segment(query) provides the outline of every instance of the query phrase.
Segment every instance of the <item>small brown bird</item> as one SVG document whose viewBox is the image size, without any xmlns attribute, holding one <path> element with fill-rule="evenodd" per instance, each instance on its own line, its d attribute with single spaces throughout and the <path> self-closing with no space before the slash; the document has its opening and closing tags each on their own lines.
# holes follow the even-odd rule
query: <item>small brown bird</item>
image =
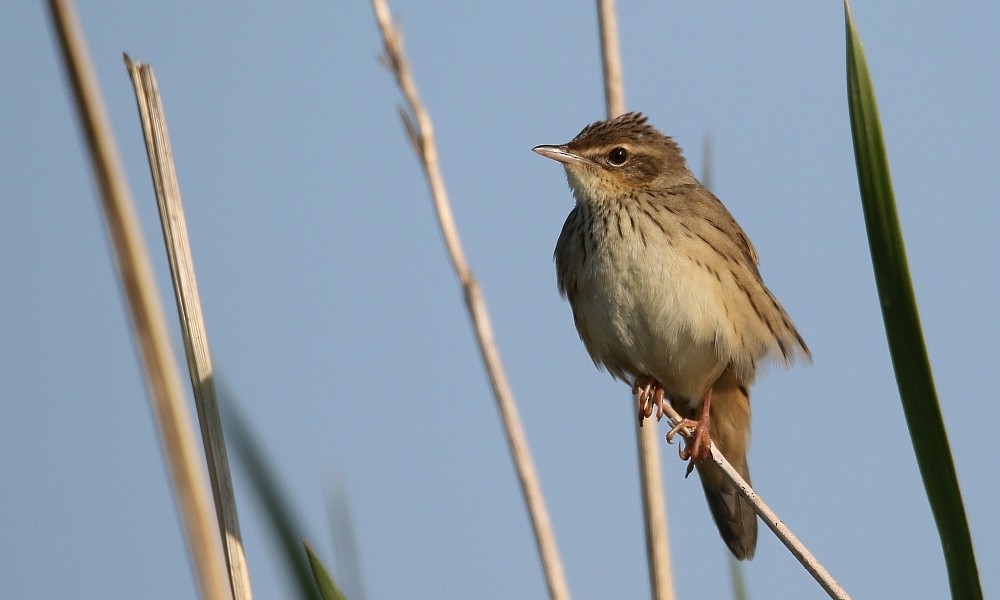
<svg viewBox="0 0 1000 600">
<path fill-rule="evenodd" d="M 535 146 L 536 153 L 563 163 L 576 204 L 566 220 L 554 251 L 559 289 L 571 304 L 576 328 L 593 361 L 616 378 L 631 384 L 637 397 L 640 424 L 656 405 L 659 419 L 665 397 L 696 431 L 683 453 L 698 470 L 710 509 L 723 539 L 737 559 L 752 559 L 756 547 L 757 523 L 753 510 L 708 458 L 712 441 L 748 483 L 750 479 L 746 456 L 750 425 L 749 387 L 760 365 L 770 359 L 787 367 L 795 358 L 810 360 L 810 351 L 781 306 L 762 281 L 755 249 L 723 204 L 692 175 L 676 143 L 648 124 L 643 114 L 630 113 L 589 125 L 567 144 Z"/>
</svg>

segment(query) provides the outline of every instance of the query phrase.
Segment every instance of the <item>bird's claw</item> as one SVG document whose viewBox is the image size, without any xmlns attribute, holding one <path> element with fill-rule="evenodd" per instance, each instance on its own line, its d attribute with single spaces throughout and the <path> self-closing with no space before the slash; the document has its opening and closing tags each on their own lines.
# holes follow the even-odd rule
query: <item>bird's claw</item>
<svg viewBox="0 0 1000 600">
<path fill-rule="evenodd" d="M 664 414 L 663 404 L 665 399 L 665 393 L 663 389 L 657 381 L 651 377 L 645 376 L 636 379 L 632 389 L 633 394 L 637 396 L 637 414 L 639 421 L 639 425 L 642 426 L 644 419 L 652 416 L 655 407 L 657 421 L 661 420 Z"/>
<path fill-rule="evenodd" d="M 666 439 L 668 443 L 672 444 L 676 435 L 686 429 L 690 429 L 693 431 L 697 431 L 699 423 L 690 419 L 683 419 L 670 429 L 670 430 L 666 435 Z"/>
<path fill-rule="evenodd" d="M 666 435 L 667 442 L 672 444 L 675 436 L 687 429 L 694 431 L 683 446 L 678 449 L 681 460 L 689 462 L 685 473 L 685 477 L 689 476 L 693 470 L 697 462 L 710 458 L 711 454 L 711 437 L 705 424 L 689 419 L 682 419 Z"/>
</svg>

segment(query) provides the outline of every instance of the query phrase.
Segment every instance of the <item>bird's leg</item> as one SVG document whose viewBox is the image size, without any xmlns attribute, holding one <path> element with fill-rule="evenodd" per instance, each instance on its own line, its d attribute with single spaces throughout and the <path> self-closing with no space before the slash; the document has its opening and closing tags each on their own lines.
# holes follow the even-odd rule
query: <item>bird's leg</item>
<svg viewBox="0 0 1000 600">
<path fill-rule="evenodd" d="M 665 397 L 665 393 L 659 382 L 650 376 L 637 377 L 633 386 L 632 393 L 637 396 L 637 413 L 639 421 L 639 425 L 642 426 L 644 419 L 652 416 L 654 405 L 656 408 L 656 418 L 658 422 L 664 416 L 663 404 Z"/>
<path fill-rule="evenodd" d="M 690 459 L 685 476 L 690 475 L 696 462 L 711 458 L 710 411 L 712 388 L 708 388 L 703 398 L 701 413 L 697 422 L 689 419 L 684 419 L 670 430 L 667 435 L 668 442 L 672 442 L 673 437 L 683 428 L 694 427 L 694 432 L 687 444 L 679 453 L 682 460 Z"/>
</svg>

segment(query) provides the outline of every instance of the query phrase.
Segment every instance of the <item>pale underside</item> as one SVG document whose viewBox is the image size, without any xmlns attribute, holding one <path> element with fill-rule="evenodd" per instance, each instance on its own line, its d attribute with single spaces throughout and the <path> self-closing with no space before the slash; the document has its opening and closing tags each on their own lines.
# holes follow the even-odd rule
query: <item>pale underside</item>
<svg viewBox="0 0 1000 600">
<path fill-rule="evenodd" d="M 653 376 L 675 402 L 682 399 L 693 409 L 726 368 L 730 366 L 741 384 L 751 384 L 760 364 L 771 358 L 785 364 L 796 353 L 800 342 L 786 315 L 760 280 L 752 247 L 748 252 L 711 238 L 712 231 L 699 232 L 675 219 L 653 219 L 655 212 L 627 211 L 620 205 L 590 206 L 579 204 L 568 220 L 555 251 L 561 284 L 572 305 L 577 328 L 593 360 L 616 377 L 631 384 L 637 376 Z M 580 237 L 568 234 L 572 227 L 590 232 L 588 249 L 570 249 L 569 244 L 581 245 Z M 707 256 L 719 257 L 713 261 L 692 259 Z"/>
</svg>

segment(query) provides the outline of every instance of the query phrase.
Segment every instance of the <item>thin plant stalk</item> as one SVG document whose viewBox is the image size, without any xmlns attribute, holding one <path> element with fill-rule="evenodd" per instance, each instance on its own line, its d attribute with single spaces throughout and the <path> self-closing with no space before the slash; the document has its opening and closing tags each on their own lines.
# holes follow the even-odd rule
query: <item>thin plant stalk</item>
<svg viewBox="0 0 1000 600">
<path fill-rule="evenodd" d="M 655 425 L 643 426 L 633 417 L 629 418 L 635 423 L 636 440 L 640 479 L 645 537 L 651 590 L 654 600 L 671 600 L 675 597 L 668 537 L 666 502 L 663 487 L 660 454 L 660 442 Z M 614 0 L 597 0 L 601 54 L 607 118 L 613 118 L 625 113 L 624 92 L 616 13 Z"/>
<path fill-rule="evenodd" d="M 230 599 L 212 506 L 204 479 L 178 367 L 171 350 L 165 318 L 156 288 L 149 258 L 113 137 L 84 37 L 74 6 L 70 0 L 49 0 L 50 13 L 100 195 L 102 210 L 131 320 L 134 337 L 145 374 L 151 402 L 180 516 L 186 536 L 202 598 L 210 600 Z"/>
<path fill-rule="evenodd" d="M 725 479 L 736 487 L 739 494 L 748 501 L 756 513 L 761 519 L 829 595 L 833 600 L 851 600 L 847 593 L 780 519 L 731 465 L 713 441 L 710 445 L 712 461 L 720 468 Z M 668 402 L 664 407 L 664 411 L 672 428 L 682 422 L 682 418 Z M 683 437 L 691 437 L 694 431 L 686 426 L 678 431 Z"/>
<path fill-rule="evenodd" d="M 217 402 L 214 375 L 186 223 L 164 110 L 153 70 L 150 65 L 135 63 L 125 54 L 125 61 L 135 92 L 170 269 L 189 373 L 200 423 L 203 443 L 218 521 L 218 526 L 228 570 L 230 590 L 235 600 L 253 600 L 245 553 L 243 547 L 232 480 Z"/>
<path fill-rule="evenodd" d="M 482 359 L 490 381 L 531 522 L 550 597 L 559 600 L 568 600 L 570 596 L 549 515 L 514 398 L 504 371 L 481 290 L 465 259 L 440 169 L 431 120 L 421 101 L 404 52 L 401 34 L 392 21 L 389 9 L 384 0 L 372 0 L 372 5 L 385 47 L 384 61 L 393 73 L 408 106 L 400 111 L 404 127 L 426 175 L 442 235 L 451 261 L 462 288 L 467 309 L 470 315 Z"/>
<path fill-rule="evenodd" d="M 895 202 L 887 156 L 874 89 L 861 41 L 856 29 L 849 5 L 845 0 L 848 98 L 859 185 L 873 266 L 890 353 L 904 413 L 922 479 L 937 527 L 947 568 L 952 597 L 973 600 L 983 597 L 971 535 L 923 336 Z"/>
<path fill-rule="evenodd" d="M 614 0 L 597 0 L 600 45 L 606 108 L 608 118 L 614 118 L 625 112 L 624 90 L 622 72 L 616 10 Z"/>
</svg>

